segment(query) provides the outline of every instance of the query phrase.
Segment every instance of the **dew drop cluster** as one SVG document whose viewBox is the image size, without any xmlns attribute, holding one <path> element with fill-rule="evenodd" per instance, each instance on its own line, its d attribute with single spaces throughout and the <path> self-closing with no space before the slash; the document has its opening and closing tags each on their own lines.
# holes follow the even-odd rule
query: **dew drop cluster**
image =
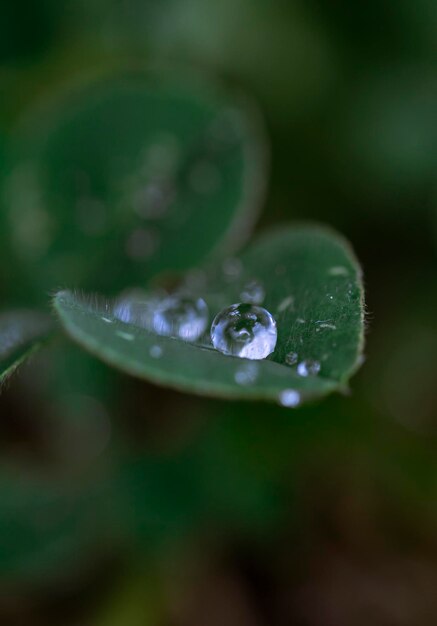
<svg viewBox="0 0 437 626">
<path fill-rule="evenodd" d="M 275 351 L 278 338 L 277 322 L 271 312 L 262 306 L 265 298 L 265 288 L 257 279 L 240 284 L 238 290 L 240 302 L 231 304 L 218 312 L 210 311 L 204 299 L 191 295 L 205 284 L 205 276 L 199 271 L 190 274 L 179 291 L 171 293 L 160 291 L 148 293 L 140 289 L 135 289 L 124 292 L 113 302 L 112 315 L 123 323 L 146 329 L 156 335 L 179 339 L 191 343 L 196 342 L 201 347 L 215 350 L 223 354 L 243 359 L 240 365 L 232 365 L 231 374 L 235 383 L 243 388 L 257 384 L 261 371 L 257 361 L 264 360 Z M 293 370 L 296 376 L 305 378 L 319 375 L 321 367 L 320 362 L 300 353 L 303 348 L 300 344 L 299 352 L 291 350 L 284 355 L 284 363 Z M 302 400 L 300 391 L 287 387 L 278 392 L 277 400 L 280 405 L 291 408 L 299 406 Z M 241 262 L 237 259 L 229 259 L 223 266 L 223 275 L 228 282 L 239 281 L 242 271 Z M 289 311 L 294 312 L 294 296 L 288 296 L 277 306 L 276 315 Z M 165 346 L 154 343 L 149 350 L 149 356 L 153 359 L 160 359 L 165 353 Z M 318 320 L 316 324 L 318 328 L 334 330 L 335 326 L 328 320 Z M 124 331 L 118 331 L 118 335 L 125 340 L 131 340 Z M 295 318 L 296 323 L 307 324 L 307 320 Z M 336 274 L 341 269 L 335 268 Z"/>
</svg>

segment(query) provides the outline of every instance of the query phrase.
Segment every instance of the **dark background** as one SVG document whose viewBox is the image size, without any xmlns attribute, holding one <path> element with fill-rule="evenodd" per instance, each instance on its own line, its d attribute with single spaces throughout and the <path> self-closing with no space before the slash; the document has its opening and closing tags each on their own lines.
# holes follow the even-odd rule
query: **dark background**
<svg viewBox="0 0 437 626">
<path fill-rule="evenodd" d="M 271 141 L 271 180 L 258 231 L 275 222 L 311 218 L 330 224 L 349 237 L 364 268 L 367 297 L 367 361 L 351 384 L 352 392 L 292 412 L 268 405 L 212 401 L 157 388 L 111 372 L 76 348 L 58 342 L 27 365 L 8 384 L 0 400 L 0 536 L 0 624 L 11 625 L 49 624 L 213 626 L 306 625 L 310 626 L 433 625 L 437 609 L 437 463 L 435 449 L 437 422 L 436 244 L 437 238 L 437 4 L 434 0 L 304 1 L 288 0 L 76 0 L 3 1 L 0 10 L 0 149 L 24 111 L 63 82 L 94 70 L 146 67 L 159 61 L 200 68 L 254 96 L 264 114 Z M 12 262 L 1 261 L 0 285 L 18 279 Z"/>
</svg>

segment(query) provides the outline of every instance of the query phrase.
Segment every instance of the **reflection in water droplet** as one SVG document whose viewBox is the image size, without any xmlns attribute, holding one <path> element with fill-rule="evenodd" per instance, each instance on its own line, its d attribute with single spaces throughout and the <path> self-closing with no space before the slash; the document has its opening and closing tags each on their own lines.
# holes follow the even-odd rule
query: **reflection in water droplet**
<svg viewBox="0 0 437 626">
<path fill-rule="evenodd" d="M 319 362 L 315 360 L 310 359 L 306 359 L 299 363 L 297 369 L 297 374 L 303 377 L 316 376 L 320 371 L 321 366 Z"/>
<path fill-rule="evenodd" d="M 290 366 L 291 366 L 295 365 L 298 361 L 298 353 L 296 352 L 290 352 L 286 355 L 285 360 L 286 364 Z"/>
<path fill-rule="evenodd" d="M 241 293 L 240 296 L 243 303 L 260 304 L 264 301 L 265 295 L 265 291 L 263 286 L 259 281 L 253 280 L 246 284 Z"/>
<path fill-rule="evenodd" d="M 153 345 L 150 349 L 149 353 L 151 357 L 155 359 L 159 359 L 162 355 L 163 354 L 163 350 L 161 346 L 157 345 Z"/>
<path fill-rule="evenodd" d="M 152 328 L 157 334 L 161 335 L 177 337 L 185 341 L 192 342 L 197 340 L 205 331 L 207 327 L 209 314 L 207 305 L 202 298 L 193 298 L 187 295 L 181 294 L 173 294 L 162 299 L 154 306 L 151 324 Z"/>
<path fill-rule="evenodd" d="M 211 329 L 211 339 L 215 348 L 225 354 L 256 360 L 263 359 L 273 352 L 276 346 L 277 334 L 276 322 L 270 313 L 262 307 L 250 304 L 235 304 L 220 312 L 214 319 Z"/>
<path fill-rule="evenodd" d="M 247 386 L 252 384 L 256 381 L 259 372 L 257 363 L 249 362 L 241 365 L 236 371 L 234 377 L 236 383 L 243 386 Z"/>
<path fill-rule="evenodd" d="M 301 397 L 299 392 L 295 390 L 291 389 L 284 389 L 280 394 L 279 398 L 279 402 L 282 406 L 287 407 L 293 408 L 298 406 L 301 401 Z"/>
</svg>

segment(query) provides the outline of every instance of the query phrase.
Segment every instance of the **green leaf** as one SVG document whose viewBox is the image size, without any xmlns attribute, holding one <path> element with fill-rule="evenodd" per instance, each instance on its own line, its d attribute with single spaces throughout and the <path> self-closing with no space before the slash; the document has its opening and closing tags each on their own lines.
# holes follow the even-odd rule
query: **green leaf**
<svg viewBox="0 0 437 626">
<path fill-rule="evenodd" d="M 36 288 L 46 290 L 64 284 L 113 292 L 130 282 L 143 283 L 160 272 L 190 268 L 225 248 L 232 248 L 249 234 L 263 196 L 265 173 L 263 134 L 257 115 L 245 101 L 230 99 L 210 83 L 185 77 L 132 74 L 122 77 L 101 79 L 58 96 L 57 100 L 34 112 L 14 135 L 9 146 L 9 173 L 5 184 L 6 232 L 10 232 L 11 247 L 30 270 Z"/>
<path fill-rule="evenodd" d="M 0 383 L 9 375 L 25 360 L 38 350 L 48 338 L 52 329 L 52 322 L 49 316 L 34 311 L 20 310 L 0 313 Z"/>
<path fill-rule="evenodd" d="M 61 292 L 55 297 L 54 306 L 67 333 L 83 347 L 108 363 L 132 375 L 178 389 L 206 395 L 231 398 L 278 400 L 284 390 L 296 390 L 301 401 L 344 388 L 348 380 L 361 363 L 363 345 L 363 292 L 360 269 L 348 244 L 334 232 L 317 226 L 303 226 L 293 229 L 285 228 L 264 236 L 241 256 L 241 274 L 233 280 L 220 269 L 210 272 L 203 294 L 209 305 L 211 317 L 224 307 L 241 300 L 241 287 L 249 280 L 257 279 L 267 291 L 263 305 L 275 316 L 278 328 L 278 340 L 275 352 L 267 359 L 255 362 L 224 355 L 204 345 L 189 344 L 173 338 L 159 336 L 142 328 L 120 322 L 98 308 L 70 292 Z M 298 353 L 299 360 L 315 359 L 321 364 L 320 375 L 304 377 L 297 374 L 296 368 L 286 364 L 286 355 L 292 351 Z M 237 384 L 235 376 L 244 367 L 257 367 L 256 380 L 245 386 Z M 161 358 L 152 358 L 151 353 L 152 346 L 160 346 Z"/>
<path fill-rule="evenodd" d="M 105 540 L 110 517 L 107 488 L 104 482 L 82 475 L 74 480 L 61 475 L 50 477 L 33 467 L 24 471 L 20 465 L 8 466 L 4 463 L 0 468 L 0 575 L 11 580 L 43 581 L 58 579 L 61 567 L 65 576 L 86 563 L 89 555 L 97 552 Z"/>
</svg>

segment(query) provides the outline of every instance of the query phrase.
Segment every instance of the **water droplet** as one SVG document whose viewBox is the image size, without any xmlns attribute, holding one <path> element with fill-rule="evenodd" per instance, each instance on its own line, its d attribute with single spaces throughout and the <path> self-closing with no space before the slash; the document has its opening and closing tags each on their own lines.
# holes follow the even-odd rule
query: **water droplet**
<svg viewBox="0 0 437 626">
<path fill-rule="evenodd" d="M 285 360 L 286 364 L 290 366 L 291 366 L 295 365 L 298 361 L 298 353 L 294 352 L 290 352 L 286 355 Z"/>
<path fill-rule="evenodd" d="M 151 257 L 159 247 L 159 242 L 157 236 L 157 234 L 149 230 L 143 229 L 137 229 L 132 231 L 126 242 L 126 252 L 130 258 L 138 261 L 142 261 Z"/>
<path fill-rule="evenodd" d="M 214 193 L 219 188 L 221 181 L 221 177 L 218 169 L 212 162 L 205 160 L 201 160 L 194 164 L 189 174 L 189 182 L 195 193 L 205 195 Z"/>
<path fill-rule="evenodd" d="M 154 346 L 151 346 L 149 353 L 152 358 L 157 359 L 161 357 L 163 353 L 163 350 L 161 346 L 157 345 L 152 345 Z"/>
<path fill-rule="evenodd" d="M 307 359 L 302 361 L 298 364 L 297 371 L 298 375 L 304 377 L 312 376 L 316 376 L 320 371 L 321 366 L 319 362 L 315 360 L 311 359 Z"/>
<path fill-rule="evenodd" d="M 207 327 L 209 314 L 207 305 L 202 298 L 194 298 L 184 294 L 172 294 L 162 299 L 154 306 L 151 324 L 152 328 L 157 334 L 161 335 L 177 337 L 185 341 L 193 342 L 197 340 L 205 331 Z"/>
<path fill-rule="evenodd" d="M 293 310 L 294 308 L 294 297 L 290 295 L 283 300 L 281 302 L 278 307 L 277 312 L 280 313 L 284 312 L 285 310 L 289 309 Z"/>
<path fill-rule="evenodd" d="M 343 266 L 334 266 L 329 268 L 328 273 L 329 275 L 334 276 L 345 276 L 349 275 L 349 272 L 347 268 Z"/>
<path fill-rule="evenodd" d="M 115 301 L 113 307 L 112 312 L 115 317 L 122 322 L 127 324 L 131 324 L 147 328 L 149 325 L 151 307 L 156 300 L 148 296 L 146 292 L 140 289 L 132 289 L 122 293 Z"/>
<path fill-rule="evenodd" d="M 277 339 L 277 332 L 276 323 L 272 315 L 265 309 L 256 305 L 240 303 L 231 306 L 223 310 L 215 317 L 211 329 L 211 337 L 214 347 L 222 353 L 254 360 L 264 359 L 275 350 Z"/>
<path fill-rule="evenodd" d="M 236 370 L 234 377 L 236 383 L 243 386 L 247 386 L 252 384 L 256 381 L 259 372 L 257 363 L 250 362 L 249 363 L 245 363 Z"/>
<path fill-rule="evenodd" d="M 301 401 L 301 397 L 299 392 L 295 390 L 291 389 L 286 389 L 281 392 L 279 397 L 279 401 L 282 406 L 287 407 L 293 408 L 298 406 Z"/>
<path fill-rule="evenodd" d="M 246 284 L 241 293 L 240 296 L 243 303 L 260 304 L 264 301 L 265 295 L 265 290 L 262 284 L 255 280 L 253 280 Z"/>
</svg>

